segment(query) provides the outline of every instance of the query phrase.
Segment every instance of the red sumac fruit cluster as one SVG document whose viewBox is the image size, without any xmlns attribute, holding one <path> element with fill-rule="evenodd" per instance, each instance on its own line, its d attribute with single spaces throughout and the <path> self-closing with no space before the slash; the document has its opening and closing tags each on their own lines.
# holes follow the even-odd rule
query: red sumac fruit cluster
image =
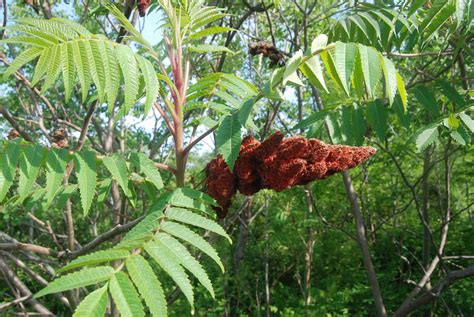
<svg viewBox="0 0 474 317">
<path fill-rule="evenodd" d="M 232 172 L 220 154 L 206 166 L 206 192 L 217 201 L 221 207 L 216 210 L 220 218 L 225 217 L 231 204 L 232 197 L 238 191 L 245 195 L 251 195 L 262 189 L 272 189 L 278 192 L 299 185 L 303 185 L 318 179 L 323 179 L 335 173 L 347 170 L 363 163 L 376 153 L 376 149 L 368 146 L 359 147 L 342 145 L 333 145 L 327 144 L 317 139 L 308 139 L 301 137 L 293 137 L 285 138 L 281 132 L 276 132 L 263 142 L 260 142 L 251 136 L 245 137 L 242 141 L 238 158 Z"/>
</svg>

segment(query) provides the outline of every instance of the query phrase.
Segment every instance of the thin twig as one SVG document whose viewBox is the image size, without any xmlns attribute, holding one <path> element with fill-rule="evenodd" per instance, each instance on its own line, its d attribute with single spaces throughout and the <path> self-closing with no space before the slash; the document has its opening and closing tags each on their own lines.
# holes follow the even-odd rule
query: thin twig
<svg viewBox="0 0 474 317">
<path fill-rule="evenodd" d="M 57 257 L 61 254 L 60 253 L 52 249 L 45 247 L 37 245 L 17 242 L 14 242 L 10 243 L 0 243 L 0 250 L 11 251 L 16 251 L 20 250 L 25 251 L 29 251 L 35 253 L 50 256 Z"/>
<path fill-rule="evenodd" d="M 33 140 L 25 130 L 18 123 L 8 111 L 7 109 L 1 106 L 0 107 L 0 113 L 10 124 L 25 140 L 29 142 L 33 142 Z"/>
<path fill-rule="evenodd" d="M 118 235 L 123 233 L 129 230 L 139 223 L 140 221 L 144 219 L 144 215 L 132 221 L 122 225 L 120 224 L 117 225 L 110 230 L 97 237 L 77 251 L 71 252 L 66 255 L 66 258 L 70 260 L 74 259 L 84 254 L 85 254 L 94 249 L 102 243 L 112 239 Z"/>
</svg>

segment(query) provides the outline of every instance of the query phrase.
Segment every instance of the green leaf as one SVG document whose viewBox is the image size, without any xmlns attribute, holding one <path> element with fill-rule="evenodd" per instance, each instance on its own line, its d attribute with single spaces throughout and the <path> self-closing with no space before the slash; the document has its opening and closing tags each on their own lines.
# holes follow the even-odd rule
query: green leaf
<svg viewBox="0 0 474 317">
<path fill-rule="evenodd" d="M 402 103 L 400 95 L 397 95 L 394 102 L 393 107 L 399 121 L 402 125 L 402 126 L 406 128 L 410 126 L 411 118 L 407 111 L 406 112 Z"/>
<path fill-rule="evenodd" d="M 212 285 L 212 284 L 207 274 L 201 265 L 181 243 L 177 240 L 171 236 L 165 233 L 160 232 L 155 235 L 155 239 L 163 244 L 163 248 L 164 246 L 170 252 L 178 259 L 179 263 L 194 275 L 199 281 L 209 292 L 214 299 L 215 297 L 214 291 Z"/>
<path fill-rule="evenodd" d="M 252 110 L 256 102 L 255 98 L 248 98 L 242 105 L 238 111 L 238 115 L 239 121 L 242 126 L 247 126 L 249 123 L 249 118 L 251 118 L 251 116 Z"/>
<path fill-rule="evenodd" d="M 456 129 L 458 128 L 460 124 L 459 120 L 454 114 L 450 114 L 447 121 L 448 121 L 448 127 L 455 130 Z"/>
<path fill-rule="evenodd" d="M 117 58 L 121 68 L 124 79 L 124 90 L 125 100 L 123 108 L 121 110 L 123 115 L 126 115 L 135 102 L 138 94 L 139 84 L 139 77 L 137 63 L 133 52 L 128 46 L 120 45 L 115 48 Z"/>
<path fill-rule="evenodd" d="M 472 1 L 466 0 L 456 0 L 456 13 L 457 27 L 459 28 L 463 21 L 464 21 L 464 17 L 466 12 L 469 8 L 469 3 Z"/>
<path fill-rule="evenodd" d="M 191 245 L 195 247 L 210 257 L 216 262 L 224 273 L 224 267 L 217 253 L 213 247 L 204 239 L 193 231 L 186 227 L 180 224 L 170 221 L 166 221 L 161 225 L 160 229 L 178 238 L 187 242 Z"/>
<path fill-rule="evenodd" d="M 108 280 L 112 277 L 114 273 L 114 268 L 107 266 L 101 266 L 97 267 L 91 268 L 86 268 L 82 270 L 72 273 L 66 275 L 58 278 L 53 281 L 40 291 L 34 295 L 34 298 L 38 298 L 48 294 L 56 293 L 64 291 L 82 287 L 99 283 Z"/>
<path fill-rule="evenodd" d="M 140 44 L 144 47 L 150 50 L 152 50 L 152 46 L 133 25 L 128 19 L 116 5 L 112 3 L 108 3 L 105 7 L 115 16 L 120 23 L 130 34 L 129 38 L 131 38 L 135 41 Z"/>
<path fill-rule="evenodd" d="M 90 74 L 93 82 L 97 90 L 98 95 L 100 102 L 105 102 L 105 87 L 106 83 L 104 63 L 103 63 L 97 41 L 81 41 L 80 44 L 81 50 L 85 50 L 87 53 L 87 62 L 83 64 L 89 64 Z"/>
<path fill-rule="evenodd" d="M 354 68 L 355 64 L 355 60 L 357 52 L 357 46 L 352 43 L 348 43 L 336 42 L 335 55 L 335 63 L 339 78 L 341 79 L 342 85 L 347 95 L 349 95 L 350 86 L 352 75 Z"/>
<path fill-rule="evenodd" d="M 115 105 L 116 100 L 121 79 L 120 74 L 120 70 L 119 65 L 116 58 L 114 48 L 110 43 L 103 41 L 98 41 L 98 47 L 101 58 L 103 62 L 105 81 L 105 93 L 106 93 L 109 112 L 111 113 Z"/>
<path fill-rule="evenodd" d="M 372 28 L 375 32 L 378 39 L 379 38 L 381 37 L 381 33 L 380 26 L 378 23 L 369 13 L 365 12 L 362 12 L 358 13 L 360 17 L 368 23 Z"/>
<path fill-rule="evenodd" d="M 122 240 L 115 248 L 121 248 L 127 241 L 136 240 L 147 240 L 151 234 L 159 225 L 160 220 L 164 217 L 163 210 L 170 207 L 169 202 L 171 198 L 173 193 L 166 192 L 157 199 L 150 208 L 148 215 L 139 223 L 126 234 Z"/>
<path fill-rule="evenodd" d="M 368 118 L 369 122 L 376 133 L 379 139 L 383 142 L 386 136 L 388 128 L 387 117 L 387 111 L 386 109 L 380 100 L 375 100 L 369 104 L 368 109 Z"/>
<path fill-rule="evenodd" d="M 336 112 L 331 110 L 325 120 L 329 134 L 331 138 L 334 143 L 343 143 L 344 139 L 342 133 L 340 122 L 339 123 L 340 115 Z"/>
<path fill-rule="evenodd" d="M 255 96 L 259 91 L 254 85 L 247 81 L 233 74 L 222 73 L 221 77 L 222 79 L 220 83 L 222 87 L 223 87 L 235 95 L 244 99 L 251 96 Z"/>
<path fill-rule="evenodd" d="M 84 298 L 81 302 L 77 307 L 72 317 L 101 317 L 105 315 L 108 302 L 108 292 L 107 294 L 108 287 L 108 283 L 102 287 L 92 292 Z"/>
<path fill-rule="evenodd" d="M 459 117 L 472 133 L 474 133 L 474 121 L 470 116 L 465 113 L 461 113 L 460 115 L 459 113 Z M 0 195 L 0 199 L 1 201 L 1 197 Z"/>
<path fill-rule="evenodd" d="M 435 115 L 438 115 L 439 111 L 439 106 L 434 95 L 429 89 L 424 86 L 417 86 L 413 91 L 414 95 L 423 106 L 430 112 Z"/>
<path fill-rule="evenodd" d="M 152 316 L 167 316 L 167 302 L 160 282 L 148 262 L 140 255 L 134 255 L 127 259 L 126 263 L 126 267 L 131 279 L 140 293 L 149 309 Z"/>
<path fill-rule="evenodd" d="M 0 203 L 4 199 L 8 191 L 13 183 L 15 176 L 15 172 L 17 168 L 18 160 L 20 153 L 20 146 L 15 142 L 10 142 L 5 146 L 0 154 Z"/>
<path fill-rule="evenodd" d="M 41 88 L 41 92 L 43 93 L 47 91 L 54 83 L 60 74 L 61 72 L 62 66 L 61 49 L 61 45 L 54 45 L 54 49 L 51 52 L 50 58 L 50 62 L 47 68 L 47 72 L 46 75 L 45 80 Z"/>
<path fill-rule="evenodd" d="M 370 98 L 374 98 L 376 86 L 380 78 L 382 72 L 378 56 L 378 52 L 373 48 L 358 44 L 358 49 L 365 83 L 366 89 L 368 94 Z"/>
<path fill-rule="evenodd" d="M 227 27 L 215 26 L 217 27 L 211 27 L 207 28 L 195 33 L 193 33 L 190 35 L 190 39 L 193 40 L 199 39 L 207 36 L 224 32 L 232 31 L 235 30 L 235 29 Z"/>
<path fill-rule="evenodd" d="M 85 45 L 80 45 L 81 41 L 72 41 L 72 48 L 75 60 L 74 64 L 76 68 L 77 74 L 81 86 L 82 98 L 83 103 L 87 97 L 90 84 L 90 72 L 87 51 L 84 46 Z M 40 63 L 38 61 L 38 66 Z M 35 74 L 36 76 L 36 71 Z"/>
<path fill-rule="evenodd" d="M 347 18 L 364 34 L 365 38 L 366 38 L 370 41 L 371 38 L 370 37 L 368 34 L 367 27 L 361 17 L 357 15 L 352 15 Z"/>
<path fill-rule="evenodd" d="M 211 197 L 203 192 L 189 187 L 178 187 L 173 193 L 173 199 L 177 197 L 182 198 L 182 196 L 184 196 L 193 200 L 197 200 L 211 206 L 218 206 L 217 202 Z"/>
<path fill-rule="evenodd" d="M 89 37 L 92 35 L 85 27 L 78 23 L 71 20 L 66 19 L 62 18 L 55 17 L 50 20 L 59 22 L 65 24 L 80 35 L 84 36 L 85 37 Z"/>
<path fill-rule="evenodd" d="M 54 47 L 46 47 L 42 52 L 36 65 L 33 77 L 31 81 L 31 85 L 34 86 L 39 82 L 47 71 L 48 67 L 51 62 L 51 55 L 54 51 Z"/>
<path fill-rule="evenodd" d="M 454 103 L 455 105 L 460 107 L 465 105 L 466 102 L 465 102 L 463 98 L 455 88 L 451 85 L 445 81 L 439 81 L 438 83 L 441 88 L 442 93 L 446 96 L 448 100 Z"/>
<path fill-rule="evenodd" d="M 141 153 L 132 153 L 130 157 L 131 162 L 134 166 L 138 168 L 141 173 L 145 174 L 148 180 L 149 180 L 155 185 L 157 189 L 162 189 L 164 185 L 160 174 L 157 168 L 152 160 L 148 158 L 145 154 Z"/>
<path fill-rule="evenodd" d="M 413 0 L 413 1 L 407 13 L 408 18 L 410 16 L 423 6 L 425 4 L 426 0 Z"/>
<path fill-rule="evenodd" d="M 77 268 L 84 266 L 94 265 L 100 263 L 109 262 L 121 259 L 127 258 L 131 254 L 127 251 L 123 250 L 101 250 L 79 257 L 57 271 L 60 273 Z"/>
<path fill-rule="evenodd" d="M 389 100 L 390 106 L 393 102 L 396 94 L 397 88 L 397 81 L 396 70 L 394 65 L 393 62 L 381 54 L 379 54 L 380 56 L 380 62 L 382 66 L 383 73 L 385 82 L 386 94 Z"/>
<path fill-rule="evenodd" d="M 438 130 L 438 126 L 437 124 L 433 124 L 424 128 L 419 132 L 417 133 L 416 138 L 416 145 L 419 151 L 423 151 L 425 149 L 430 145 L 437 140 L 439 134 Z"/>
<path fill-rule="evenodd" d="M 428 39 L 441 27 L 456 10 L 455 6 L 449 1 L 441 0 L 436 0 L 421 23 L 420 26 L 421 33 L 425 33 L 425 38 Z"/>
<path fill-rule="evenodd" d="M 46 47 L 50 46 L 50 43 L 40 38 L 24 36 L 16 36 L 14 37 L 1 40 L 0 39 L 0 44 L 19 44 L 30 45 L 40 47 Z"/>
<path fill-rule="evenodd" d="M 340 77 L 336 68 L 336 66 L 333 55 L 331 52 L 327 51 L 323 51 L 320 55 L 325 67 L 328 72 L 330 76 L 334 81 L 340 88 L 344 89 L 344 85 L 341 78 Z"/>
<path fill-rule="evenodd" d="M 4 72 L 4 76 L 9 76 L 16 72 L 17 71 L 26 64 L 35 59 L 42 53 L 44 49 L 40 47 L 30 47 L 23 51 L 9 66 Z"/>
<path fill-rule="evenodd" d="M 216 137 L 217 151 L 221 154 L 231 170 L 233 170 L 234 164 L 238 156 L 240 150 L 241 140 L 241 131 L 242 127 L 240 123 L 237 115 L 233 114 L 231 115 L 227 115 L 222 122 L 216 132 Z"/>
<path fill-rule="evenodd" d="M 301 50 L 299 50 L 291 57 L 286 66 L 283 75 L 282 85 L 286 85 L 287 82 L 290 81 L 294 80 L 294 76 L 300 65 L 303 58 L 303 54 Z"/>
<path fill-rule="evenodd" d="M 366 92 L 364 76 L 362 67 L 362 63 L 360 54 L 358 53 L 356 56 L 355 62 L 354 71 L 352 79 L 352 84 L 358 98 L 363 100 L 367 99 L 366 96 Z"/>
<path fill-rule="evenodd" d="M 457 129 L 450 132 L 451 137 L 458 143 L 463 146 L 467 145 L 466 144 L 471 142 L 471 138 L 469 134 L 466 131 L 463 126 L 459 126 Z"/>
<path fill-rule="evenodd" d="M 396 75 L 397 83 L 397 87 L 402 103 L 405 113 L 407 110 L 407 93 L 403 79 L 399 73 L 397 71 Z"/>
<path fill-rule="evenodd" d="M 75 63 L 78 62 L 74 59 L 73 48 L 72 43 L 65 43 L 61 45 L 62 70 L 64 84 L 65 92 L 65 101 L 67 102 L 70 100 L 74 84 L 75 84 Z"/>
<path fill-rule="evenodd" d="M 182 194 L 178 189 L 172 193 L 172 195 L 169 201 L 169 204 L 177 207 L 181 207 L 189 209 L 194 210 L 202 211 L 207 213 L 207 206 L 200 201 L 201 200 L 196 200 L 187 196 Z"/>
<path fill-rule="evenodd" d="M 228 239 L 231 244 L 232 241 L 225 231 L 219 224 L 214 221 L 197 214 L 185 209 L 173 207 L 166 211 L 165 214 L 166 217 L 180 222 L 185 223 L 211 231 L 220 235 Z"/>
<path fill-rule="evenodd" d="M 145 316 L 143 309 L 143 307 L 137 292 L 132 283 L 128 277 L 124 272 L 116 272 L 112 277 L 110 281 L 109 288 L 110 293 L 117 308 L 121 315 L 122 316 Z"/>
<path fill-rule="evenodd" d="M 365 137 L 366 127 L 364 115 L 364 109 L 362 106 L 354 105 L 353 109 L 352 110 L 352 127 L 353 131 L 352 131 L 354 139 L 354 145 L 358 146 L 362 145 Z"/>
<path fill-rule="evenodd" d="M 96 166 L 95 153 L 88 151 L 83 151 L 75 154 L 74 159 L 74 163 L 75 163 L 82 206 L 84 215 L 87 215 L 90 209 L 95 193 L 96 181 L 97 177 Z"/>
<path fill-rule="evenodd" d="M 323 74 L 322 68 L 318 56 L 313 56 L 315 57 L 310 58 L 307 62 L 300 66 L 300 70 L 309 81 L 312 85 L 319 89 L 323 89 L 325 92 L 329 93 L 325 81 Z"/>
<path fill-rule="evenodd" d="M 199 45 L 193 45 L 189 47 L 189 50 L 193 52 L 200 53 L 206 53 L 225 52 L 230 54 L 234 54 L 234 52 L 228 48 L 224 46 L 213 45 L 205 44 L 201 44 Z"/>
<path fill-rule="evenodd" d="M 158 97 L 159 91 L 159 82 L 156 75 L 155 71 L 151 62 L 144 58 L 138 56 L 137 60 L 142 73 L 143 78 L 145 82 L 146 88 L 146 98 L 145 103 L 144 116 L 146 117 L 152 108 L 154 103 Z"/>
<path fill-rule="evenodd" d="M 63 149 L 53 149 L 48 152 L 46 163 L 46 194 L 47 204 L 50 204 L 57 195 L 62 182 L 67 165 L 69 161 L 69 154 L 67 150 Z"/>
<path fill-rule="evenodd" d="M 351 107 L 343 106 L 340 110 L 339 114 L 341 121 L 341 132 L 344 140 L 344 144 L 349 144 L 354 145 L 354 130 L 352 124 L 352 111 Z"/>
<path fill-rule="evenodd" d="M 128 171 L 125 159 L 121 156 L 117 154 L 113 155 L 104 157 L 102 160 L 105 166 L 109 171 L 114 179 L 116 180 L 124 192 L 127 197 L 131 197 L 131 193 L 128 187 Z"/>
<path fill-rule="evenodd" d="M 193 291 L 192 286 L 187 275 L 184 270 L 180 265 L 178 260 L 175 257 L 161 242 L 157 241 L 150 241 L 143 246 L 146 251 L 160 266 L 173 280 L 176 283 L 183 293 L 192 307 L 194 306 L 194 295 Z"/>
<path fill-rule="evenodd" d="M 293 127 L 293 130 L 296 130 L 303 129 L 317 122 L 322 121 L 325 119 L 328 113 L 325 111 L 319 111 L 310 115 L 310 116 L 303 120 Z"/>
<path fill-rule="evenodd" d="M 54 45 L 60 42 L 62 40 L 60 39 L 59 39 L 54 35 L 50 33 L 43 30 L 39 30 L 38 28 L 28 25 L 22 24 L 17 24 L 13 25 L 7 26 L 4 28 L 12 32 L 14 32 L 23 33 L 32 37 L 35 37 L 41 40 L 44 45 L 38 45 L 46 47 Z M 15 38 L 17 37 L 12 37 Z"/>
<path fill-rule="evenodd" d="M 30 145 L 25 148 L 20 159 L 19 166 L 20 174 L 19 178 L 18 191 L 20 197 L 19 200 L 22 201 L 28 195 L 34 184 L 39 173 L 40 168 L 43 163 L 45 149 L 38 144 L 36 145 Z"/>
<path fill-rule="evenodd" d="M 73 193 L 74 194 L 77 190 L 78 185 L 66 185 L 60 193 L 59 193 L 56 205 L 56 207 L 58 210 L 62 210 L 64 207 L 66 203 L 67 199 L 69 199 Z"/>
<path fill-rule="evenodd" d="M 107 197 L 110 190 L 111 184 L 112 183 L 111 179 L 107 179 L 98 183 L 97 196 L 96 202 L 98 207 L 100 208 L 100 207 L 105 201 Z"/>
</svg>

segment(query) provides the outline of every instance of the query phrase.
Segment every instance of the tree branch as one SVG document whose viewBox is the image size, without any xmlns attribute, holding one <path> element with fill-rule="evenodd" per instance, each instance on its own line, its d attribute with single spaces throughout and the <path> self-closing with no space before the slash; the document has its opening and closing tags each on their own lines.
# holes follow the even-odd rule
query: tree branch
<svg viewBox="0 0 474 317">
<path fill-rule="evenodd" d="M 28 297 L 32 296 L 32 292 L 29 289 L 18 277 L 15 273 L 5 262 L 1 257 L 0 259 L 0 270 L 2 270 L 7 278 L 13 286 L 19 290 L 23 296 L 28 296 Z M 54 316 L 54 314 L 41 304 L 34 298 L 31 298 L 26 301 L 39 313 L 43 316 Z"/>
<path fill-rule="evenodd" d="M 443 279 L 426 293 L 421 296 L 417 299 L 406 303 L 399 308 L 393 315 L 395 317 L 407 316 L 406 315 L 416 310 L 420 307 L 429 303 L 440 296 L 441 293 L 452 285 L 459 280 L 474 276 L 474 265 L 470 266 L 463 270 L 455 271 L 448 273 L 446 277 Z"/>
<path fill-rule="evenodd" d="M 58 257 L 61 253 L 49 248 L 44 247 L 37 245 L 17 242 L 13 242 L 11 243 L 0 243 L 0 250 L 11 251 L 18 251 L 16 250 L 29 251 L 35 253 L 49 256 Z"/>
<path fill-rule="evenodd" d="M 85 254 L 94 249 L 102 243 L 112 239 L 118 235 L 123 233 L 129 230 L 139 223 L 145 217 L 142 216 L 132 221 L 122 225 L 120 224 L 117 225 L 110 230 L 97 237 L 77 251 L 66 254 L 65 257 L 69 260 L 74 259 L 84 254 Z"/>
<path fill-rule="evenodd" d="M 33 142 L 33 140 L 25 130 L 18 123 L 11 115 L 5 107 L 0 106 L 0 113 L 10 124 L 25 140 L 29 142 Z"/>
</svg>

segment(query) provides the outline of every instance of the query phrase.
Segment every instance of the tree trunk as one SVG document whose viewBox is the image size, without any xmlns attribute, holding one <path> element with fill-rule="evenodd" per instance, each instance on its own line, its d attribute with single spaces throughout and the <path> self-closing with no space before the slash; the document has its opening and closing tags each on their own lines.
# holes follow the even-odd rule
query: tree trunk
<svg viewBox="0 0 474 317">
<path fill-rule="evenodd" d="M 368 277 L 376 307 L 377 315 L 381 317 L 386 317 L 387 313 L 384 305 L 380 287 L 375 272 L 371 258 L 362 214 L 357 199 L 356 194 L 354 190 L 351 178 L 348 171 L 344 171 L 342 174 L 347 196 L 351 205 L 351 210 L 356 221 L 357 237 L 359 246 L 362 252 L 363 261 Z"/>
</svg>

